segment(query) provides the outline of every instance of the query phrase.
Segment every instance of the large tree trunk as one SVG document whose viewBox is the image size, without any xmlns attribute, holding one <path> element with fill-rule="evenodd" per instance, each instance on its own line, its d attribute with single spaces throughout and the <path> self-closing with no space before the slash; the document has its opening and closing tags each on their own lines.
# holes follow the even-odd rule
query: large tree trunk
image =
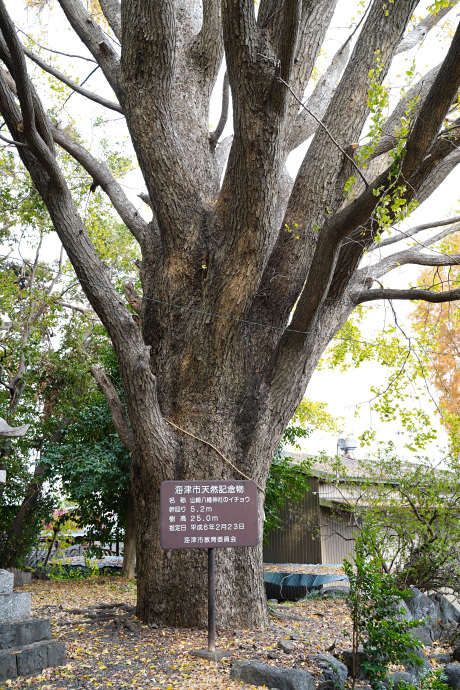
<svg viewBox="0 0 460 690">
<path fill-rule="evenodd" d="M 189 627 L 202 627 L 206 625 L 207 579 L 207 561 L 206 550 L 165 550 L 160 547 L 160 529 L 159 500 L 161 482 L 165 480 L 208 479 L 242 479 L 214 451 L 201 442 L 184 435 L 180 441 L 184 463 L 169 475 L 152 466 L 150 472 L 134 464 L 132 468 L 138 530 L 137 551 L 137 570 L 138 592 L 137 614 L 141 619 Z M 217 623 L 219 628 L 254 626 L 268 623 L 262 575 L 263 494 L 259 490 L 259 545 L 254 548 L 217 548 L 216 563 Z M 229 457 L 234 457 L 232 451 L 238 443 L 228 427 L 233 426 L 232 421 L 209 415 L 203 425 L 196 425 L 196 416 L 193 409 L 189 417 L 182 410 L 181 423 L 197 435 L 208 439 Z M 268 470 L 267 451 L 264 447 L 252 468 L 251 477 L 263 483 Z"/>
<path fill-rule="evenodd" d="M 209 332 L 197 336 L 186 348 L 179 349 L 177 357 L 157 357 L 151 367 L 160 373 L 159 382 L 171 381 L 170 387 L 158 384 L 158 396 L 165 418 L 174 424 L 174 442 L 158 459 L 158 464 L 142 462 L 137 454 L 133 457 L 132 476 L 138 534 L 137 545 L 138 617 L 142 620 L 187 627 L 206 626 L 207 577 L 206 550 L 163 550 L 160 545 L 160 524 L 159 503 L 161 482 L 167 480 L 252 478 L 264 489 L 273 455 L 283 432 L 286 418 L 292 415 L 311 375 L 328 342 L 345 321 L 353 306 L 348 300 L 337 301 L 319 327 L 322 333 L 313 337 L 308 369 L 297 384 L 285 391 L 279 400 L 264 399 L 252 392 L 257 390 L 257 377 L 254 373 L 254 387 L 247 388 L 248 372 L 245 353 L 250 342 L 245 327 L 238 327 L 233 335 L 233 347 L 227 343 L 235 363 L 219 370 Z M 263 579 L 262 545 L 264 493 L 258 489 L 259 529 L 260 544 L 254 548 L 221 548 L 216 552 L 217 624 L 219 628 L 260 626 L 269 623 Z M 133 425 L 140 415 L 134 411 L 138 400 L 126 398 Z M 239 473 L 204 441 L 210 443 L 244 474 Z M 280 406 L 284 410 L 275 417 L 271 413 L 270 406 Z M 185 369 L 184 381 L 178 381 L 179 372 Z M 170 347 L 165 352 L 174 352 L 176 348 Z M 157 444 L 152 433 L 151 444 Z"/>
</svg>

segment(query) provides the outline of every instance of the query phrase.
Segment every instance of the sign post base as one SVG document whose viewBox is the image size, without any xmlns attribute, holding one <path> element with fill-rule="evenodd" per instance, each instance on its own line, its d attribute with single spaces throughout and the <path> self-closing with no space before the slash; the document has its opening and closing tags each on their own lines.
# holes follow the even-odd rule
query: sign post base
<svg viewBox="0 0 460 690">
<path fill-rule="evenodd" d="M 233 656 L 233 652 L 227 651 L 221 651 L 213 650 L 215 651 L 203 650 L 193 650 L 189 652 L 190 656 L 194 657 L 198 657 L 206 660 L 215 662 L 219 661 L 224 658 Z"/>
<path fill-rule="evenodd" d="M 216 662 L 223 658 L 233 656 L 233 652 L 223 651 L 218 651 L 215 649 L 216 633 L 215 608 L 215 548 L 208 548 L 208 650 L 193 650 L 188 653 L 191 656 L 197 657 Z"/>
</svg>

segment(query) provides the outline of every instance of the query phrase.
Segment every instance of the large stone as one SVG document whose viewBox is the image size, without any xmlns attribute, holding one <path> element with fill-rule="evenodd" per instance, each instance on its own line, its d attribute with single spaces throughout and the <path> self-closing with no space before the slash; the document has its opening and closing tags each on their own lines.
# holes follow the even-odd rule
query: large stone
<svg viewBox="0 0 460 690">
<path fill-rule="evenodd" d="M 0 594 L 7 594 L 13 592 L 14 580 L 14 574 L 6 570 L 0 569 Z"/>
<path fill-rule="evenodd" d="M 11 624 L 5 624 L 0 626 L 0 650 L 6 650 L 11 649 L 14 647 L 19 646 L 19 632 L 18 623 Z"/>
<path fill-rule="evenodd" d="M 48 667 L 48 648 L 46 643 L 37 643 L 36 645 L 32 645 L 17 655 L 17 671 L 19 676 L 31 676 L 39 674 L 44 669 Z"/>
<path fill-rule="evenodd" d="M 0 594 L 0 620 L 2 623 L 17 622 L 30 618 L 31 614 L 31 597 L 30 593 L 24 592 L 13 592 L 9 594 Z M 11 573 L 8 574 L 13 577 Z"/>
<path fill-rule="evenodd" d="M 292 653 L 294 650 L 294 643 L 289 640 L 281 639 L 283 640 L 278 641 L 277 646 L 280 649 L 285 653 L 288 654 Z"/>
<path fill-rule="evenodd" d="M 460 611 L 445 597 L 437 592 L 429 596 L 437 608 L 437 623 L 433 626 L 432 631 L 433 638 L 449 642 L 457 637 L 460 625 Z"/>
<path fill-rule="evenodd" d="M 20 622 L 0 625 L 0 649 L 11 649 L 17 647 L 29 645 L 38 642 L 51 639 L 51 632 L 50 621 L 46 619 L 31 618 Z"/>
<path fill-rule="evenodd" d="M 447 653 L 437 653 L 430 655 L 430 657 L 429 658 L 434 660 L 439 664 L 444 664 L 451 663 L 452 659 L 451 655 Z"/>
<path fill-rule="evenodd" d="M 9 653 L 0 653 L 0 684 L 9 679 L 15 679 L 17 676 L 16 655 Z"/>
<path fill-rule="evenodd" d="M 396 619 L 400 621 L 402 620 L 407 621 L 413 621 L 413 616 L 406 603 L 403 599 L 398 599 L 391 608 L 396 612 Z"/>
<path fill-rule="evenodd" d="M 39 619 L 31 618 L 21 622 L 0 625 L 0 649 L 9 649 L 25 645 L 44 640 L 49 640 L 51 637 L 50 621 L 46 619 Z"/>
<path fill-rule="evenodd" d="M 438 613 L 436 604 L 431 599 L 416 588 L 412 588 L 411 591 L 412 596 L 406 599 L 406 604 L 413 617 L 414 620 L 421 620 L 425 621 L 430 620 L 433 622 L 437 620 L 437 613 Z"/>
<path fill-rule="evenodd" d="M 22 645 L 28 645 L 32 643 L 44 640 L 49 640 L 51 637 L 51 628 L 49 619 L 39 619 L 34 618 L 34 619 L 27 620 L 18 624 L 19 632 L 19 643 Z"/>
<path fill-rule="evenodd" d="M 430 646 L 435 638 L 438 618 L 438 607 L 432 599 L 424 594 L 418 588 L 412 588 L 410 597 L 406 600 L 406 604 L 414 620 L 420 620 L 424 622 L 416 628 L 410 630 L 411 635 L 425 645 Z"/>
<path fill-rule="evenodd" d="M 306 672 L 297 670 L 280 668 L 263 664 L 256 662 L 251 662 L 235 661 L 230 673 L 230 680 L 237 680 L 250 685 L 261 686 L 265 685 L 268 688 L 277 688 L 280 690 L 315 690 L 315 682 L 313 676 Z"/>
<path fill-rule="evenodd" d="M 329 654 L 310 655 L 309 659 L 315 661 L 315 663 L 322 671 L 318 686 L 318 690 L 332 690 L 339 686 L 343 686 L 347 678 L 348 672 L 347 666 L 333 656 Z"/>
<path fill-rule="evenodd" d="M 435 626 L 429 619 L 426 624 L 411 629 L 410 632 L 411 636 L 416 639 L 421 643 L 426 646 L 432 646 L 434 639 L 434 632 Z"/>
<path fill-rule="evenodd" d="M 444 666 L 443 670 L 445 677 L 444 682 L 453 690 L 460 690 L 460 664 L 456 663 L 451 663 Z"/>
<path fill-rule="evenodd" d="M 406 666 L 406 670 L 414 676 L 418 676 L 425 673 L 430 670 L 430 664 L 425 653 L 421 650 L 412 650 L 411 653 L 412 657 L 416 657 L 420 660 L 421 664 L 411 663 L 409 662 Z"/>
<path fill-rule="evenodd" d="M 66 653 L 65 644 L 60 642 L 50 642 L 48 645 L 48 667 L 52 667 L 61 666 L 66 664 Z"/>
<path fill-rule="evenodd" d="M 343 598 L 349 595 L 351 590 L 349 586 L 333 586 L 327 587 L 326 585 L 320 592 L 321 596 L 334 598 L 333 597 Z"/>
<path fill-rule="evenodd" d="M 383 680 L 384 686 L 391 689 L 396 689 L 403 690 L 408 684 L 414 685 L 414 678 L 409 672 L 405 671 L 401 671 L 388 674 Z"/>
<path fill-rule="evenodd" d="M 438 616 L 440 620 L 451 621 L 456 623 L 460 623 L 460 611 L 444 596 L 436 592 L 428 596 L 435 606 L 437 610 Z"/>
</svg>

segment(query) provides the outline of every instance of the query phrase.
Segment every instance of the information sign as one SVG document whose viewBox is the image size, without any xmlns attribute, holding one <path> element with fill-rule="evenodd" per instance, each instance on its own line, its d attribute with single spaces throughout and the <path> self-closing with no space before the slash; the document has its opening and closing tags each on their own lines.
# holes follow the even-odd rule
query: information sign
<svg viewBox="0 0 460 690">
<path fill-rule="evenodd" d="M 259 543 L 258 529 L 257 486 L 254 481 L 242 481 L 205 480 L 201 481 L 166 481 L 161 484 L 160 506 L 161 518 L 161 546 L 166 549 L 249 547 L 255 546 Z"/>
</svg>

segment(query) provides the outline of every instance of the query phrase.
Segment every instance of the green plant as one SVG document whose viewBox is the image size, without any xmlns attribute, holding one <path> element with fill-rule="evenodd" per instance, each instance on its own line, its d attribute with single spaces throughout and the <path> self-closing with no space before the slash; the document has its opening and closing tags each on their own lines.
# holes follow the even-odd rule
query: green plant
<svg viewBox="0 0 460 690">
<path fill-rule="evenodd" d="M 79 569 L 67 566 L 66 564 L 61 561 L 55 561 L 52 566 L 47 572 L 50 578 L 50 579 L 60 581 L 75 580 L 79 580 L 84 578 L 83 573 Z"/>
<path fill-rule="evenodd" d="M 398 664 L 407 663 L 421 667 L 422 661 L 414 652 L 420 649 L 420 643 L 410 634 L 410 629 L 420 625 L 421 621 L 407 621 L 402 617 L 401 600 L 410 596 L 410 592 L 398 589 L 393 575 L 384 572 L 382 560 L 376 555 L 378 548 L 375 542 L 378 537 L 369 523 L 364 520 L 362 529 L 356 538 L 353 563 L 345 558 L 344 569 L 350 580 L 350 593 L 347 599 L 352 621 L 352 641 L 353 659 L 352 688 L 354 688 L 358 670 L 358 647 L 363 646 L 363 657 L 360 666 L 369 679 L 373 688 L 381 688 L 389 663 Z"/>
<path fill-rule="evenodd" d="M 419 683 L 415 684 L 398 683 L 399 687 L 403 687 L 407 690 L 449 690 L 449 686 L 444 681 L 446 677 L 442 669 L 437 670 L 431 670 L 420 675 Z"/>
</svg>

